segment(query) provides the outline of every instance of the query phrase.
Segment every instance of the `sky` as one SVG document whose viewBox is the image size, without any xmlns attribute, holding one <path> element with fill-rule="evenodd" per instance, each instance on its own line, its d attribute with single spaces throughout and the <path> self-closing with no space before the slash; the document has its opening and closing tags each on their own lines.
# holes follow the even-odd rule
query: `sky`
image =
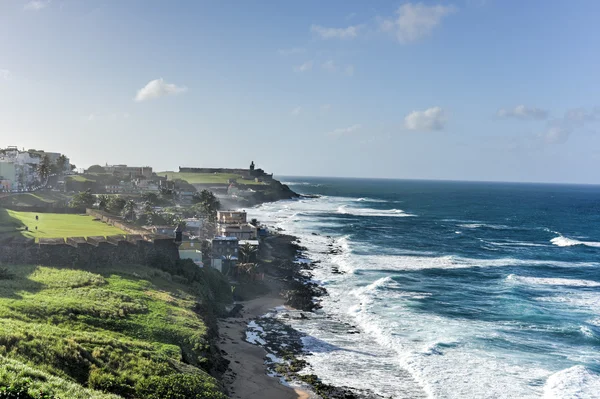
<svg viewBox="0 0 600 399">
<path fill-rule="evenodd" d="M 0 146 L 12 145 L 65 153 L 78 167 L 118 163 L 153 166 L 156 171 L 175 170 L 180 166 L 217 167 L 247 167 L 251 161 L 276 175 L 362 177 L 544 182 L 600 183 L 600 2 L 595 0 L 563 1 L 470 0 L 417 2 L 345 0 L 262 1 L 72 0 L 0 0 Z"/>
</svg>

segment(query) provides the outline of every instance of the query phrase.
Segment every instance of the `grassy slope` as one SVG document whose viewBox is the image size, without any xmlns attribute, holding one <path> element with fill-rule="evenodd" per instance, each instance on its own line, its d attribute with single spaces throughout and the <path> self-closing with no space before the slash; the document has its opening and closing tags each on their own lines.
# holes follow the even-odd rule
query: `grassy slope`
<svg viewBox="0 0 600 399">
<path fill-rule="evenodd" d="M 136 398 L 161 398 L 160 383 L 175 378 L 190 381 L 206 394 L 198 396 L 182 396 L 193 398 L 222 398 L 214 379 L 199 368 L 207 362 L 205 355 L 208 351 L 207 327 L 195 311 L 202 299 L 215 294 L 212 290 L 218 287 L 227 294 L 228 287 L 212 269 L 194 270 L 198 274 L 192 279 L 169 274 L 163 271 L 147 267 L 123 265 L 117 268 L 106 268 L 99 270 L 68 269 L 36 266 L 6 266 L 0 273 L 0 386 L 9 384 L 27 377 L 32 379 L 31 390 L 45 390 L 61 398 L 117 398 L 108 392 Z"/>
<path fill-rule="evenodd" d="M 99 221 L 94 221 L 94 218 L 90 216 L 67 214 L 40 213 L 30 212 L 20 212 L 8 210 L 4 213 L 0 214 L 0 233 L 10 233 L 11 229 L 17 234 L 21 234 L 29 238 L 56 238 L 80 236 L 103 236 L 125 234 L 122 230 Z M 29 226 L 29 231 L 24 231 L 24 226 Z M 35 219 L 36 215 L 39 216 L 39 221 Z M 38 229 L 34 229 L 37 225 Z"/>
<path fill-rule="evenodd" d="M 227 184 L 229 179 L 237 179 L 240 184 L 246 184 L 250 185 L 261 184 L 263 183 L 258 183 L 253 180 L 242 180 L 241 175 L 228 173 L 190 173 L 168 172 L 157 172 L 157 176 L 167 176 L 169 180 L 181 179 L 191 184 Z"/>
</svg>

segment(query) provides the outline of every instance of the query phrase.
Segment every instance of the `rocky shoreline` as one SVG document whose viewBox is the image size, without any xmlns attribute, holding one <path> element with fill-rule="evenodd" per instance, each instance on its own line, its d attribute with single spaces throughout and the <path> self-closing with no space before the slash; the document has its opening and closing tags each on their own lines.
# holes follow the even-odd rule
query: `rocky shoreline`
<svg viewBox="0 0 600 399">
<path fill-rule="evenodd" d="M 279 297 L 284 300 L 286 311 L 280 314 L 276 311 L 260 315 L 250 321 L 244 337 L 246 341 L 262 347 L 267 353 L 265 359 L 266 371 L 269 376 L 277 378 L 284 384 L 292 384 L 308 390 L 322 398 L 341 399 L 382 399 L 382 397 L 369 391 L 359 391 L 346 387 L 337 387 L 323 382 L 317 375 L 303 373 L 309 362 L 303 359 L 311 354 L 304 349 L 302 341 L 307 336 L 286 323 L 286 318 L 311 318 L 320 307 L 320 298 L 328 294 L 326 289 L 312 281 L 311 270 L 319 265 L 305 258 L 306 248 L 302 247 L 296 237 L 280 233 L 266 238 L 259 255 L 262 271 L 266 274 L 265 283 L 271 293 L 277 292 Z"/>
</svg>

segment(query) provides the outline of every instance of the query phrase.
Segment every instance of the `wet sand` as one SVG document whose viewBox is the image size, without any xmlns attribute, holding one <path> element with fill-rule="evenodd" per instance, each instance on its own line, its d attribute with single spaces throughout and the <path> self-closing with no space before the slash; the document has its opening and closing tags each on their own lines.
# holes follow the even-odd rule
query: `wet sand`
<svg viewBox="0 0 600 399">
<path fill-rule="evenodd" d="M 247 324 L 252 320 L 258 318 L 277 306 L 283 305 L 283 299 L 272 295 L 268 295 L 240 303 L 245 307 L 240 313 L 241 317 L 223 319 L 219 320 L 219 348 L 226 352 L 223 356 L 230 361 L 230 370 L 222 377 L 231 399 L 307 399 L 311 397 L 307 392 L 282 385 L 277 378 L 267 376 L 265 364 L 264 364 L 266 352 L 262 347 L 245 342 Z"/>
</svg>

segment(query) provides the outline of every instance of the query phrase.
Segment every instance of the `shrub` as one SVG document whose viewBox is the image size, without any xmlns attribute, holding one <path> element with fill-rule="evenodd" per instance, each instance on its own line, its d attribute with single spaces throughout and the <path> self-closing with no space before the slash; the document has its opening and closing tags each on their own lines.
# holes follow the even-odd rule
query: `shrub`
<svg viewBox="0 0 600 399">
<path fill-rule="evenodd" d="M 212 378 L 201 374 L 174 374 L 164 377 L 150 377 L 137 384 L 137 394 L 147 399 L 162 399 L 166 398 L 173 399 L 225 399 L 227 398 L 223 393 L 219 392 L 217 387 Z"/>
<path fill-rule="evenodd" d="M 40 391 L 36 392 L 33 394 L 29 393 L 30 380 L 26 379 L 7 386 L 0 386 L 0 399 L 54 399 L 54 396 L 46 392 Z"/>
<path fill-rule="evenodd" d="M 125 397 L 129 397 L 133 395 L 135 391 L 133 387 L 127 383 L 127 381 L 122 377 L 118 377 L 112 374 L 103 371 L 103 370 L 93 367 L 89 375 L 88 384 L 90 388 L 109 393 L 113 393 Z"/>
</svg>

